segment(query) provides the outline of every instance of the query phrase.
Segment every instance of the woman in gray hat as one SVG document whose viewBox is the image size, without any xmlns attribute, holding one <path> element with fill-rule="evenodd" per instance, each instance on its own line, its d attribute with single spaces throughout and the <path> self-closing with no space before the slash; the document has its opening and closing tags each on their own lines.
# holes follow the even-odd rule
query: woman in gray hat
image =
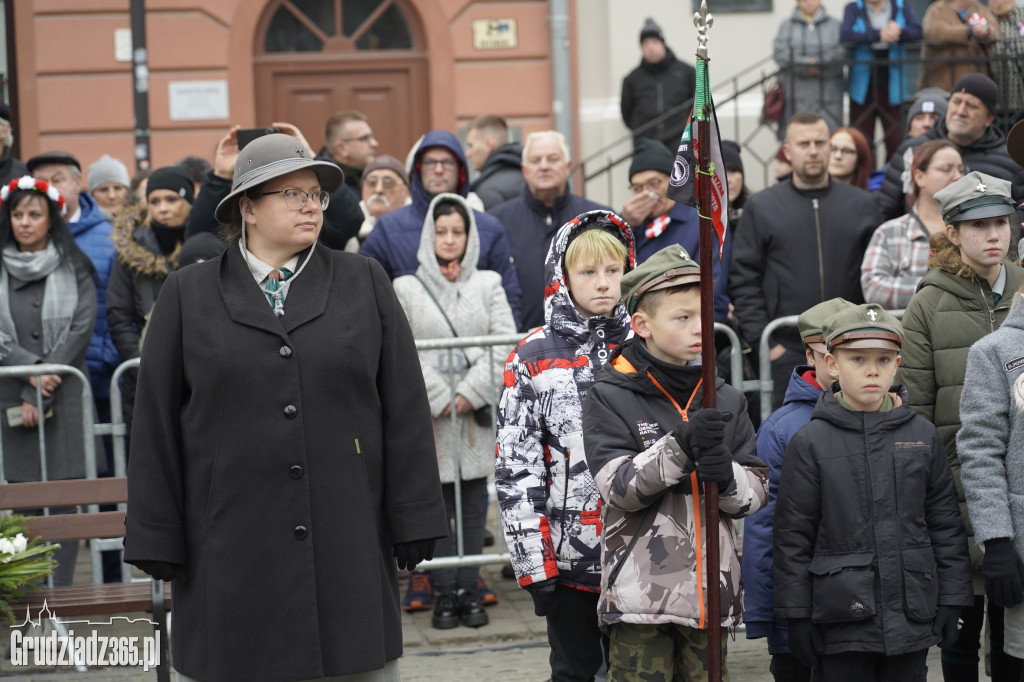
<svg viewBox="0 0 1024 682">
<path fill-rule="evenodd" d="M 956 480 L 961 509 L 968 532 L 972 564 L 975 574 L 975 605 L 962 610 L 963 627 L 956 645 L 942 650 L 943 678 L 948 681 L 977 679 L 980 639 L 985 617 L 985 585 L 996 560 L 1008 557 L 1007 546 L 991 547 L 986 540 L 984 555 L 975 541 L 961 484 L 957 434 L 961 426 L 961 394 L 965 381 L 968 351 L 975 342 L 998 328 L 1007 317 L 1014 292 L 1024 283 L 1024 270 L 1007 259 L 1014 208 L 1008 181 L 973 171 L 934 194 L 946 229 L 931 236 L 929 268 L 908 304 L 902 321 L 907 337 L 896 382 L 904 384 L 910 393 L 911 406 L 938 428 Z M 1011 606 L 989 596 L 990 634 L 993 682 L 1019 682 L 1021 673 L 1021 660 L 1008 656 L 1003 649 L 1003 606 Z"/>
<path fill-rule="evenodd" d="M 170 274 L 152 313 L 140 371 L 128 477 L 129 494 L 125 559 L 156 578 L 174 581 L 173 661 L 182 678 L 212 682 L 246 680 L 267 682 L 318 679 L 371 681 L 396 680 L 402 647 L 397 570 L 431 557 L 435 538 L 447 535 L 428 401 L 409 324 L 382 268 L 369 258 L 315 246 L 326 205 L 343 178 L 337 165 L 317 161 L 291 136 L 274 133 L 249 144 L 238 157 L 231 192 L 217 205 L 216 216 L 226 226 L 231 243 L 223 255 Z"/>
</svg>

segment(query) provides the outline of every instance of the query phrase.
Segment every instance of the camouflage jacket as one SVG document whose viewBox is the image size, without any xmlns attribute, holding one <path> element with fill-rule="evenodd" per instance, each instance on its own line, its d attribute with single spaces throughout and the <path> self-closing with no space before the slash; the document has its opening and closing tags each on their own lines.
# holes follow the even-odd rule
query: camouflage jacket
<svg viewBox="0 0 1024 682">
<path fill-rule="evenodd" d="M 701 409 L 700 365 L 673 367 L 669 376 L 645 359 L 650 356 L 632 346 L 642 343 L 635 338 L 624 343 L 601 372 L 585 403 L 583 421 L 586 458 L 603 501 L 602 594 L 598 608 L 600 624 L 603 629 L 617 622 L 652 624 L 672 623 L 697 628 L 707 628 L 706 599 L 707 582 L 703 561 L 705 542 L 701 540 L 705 511 L 693 461 L 670 433 L 681 421 L 681 409 L 689 415 Z M 721 626 L 735 625 L 741 620 L 742 605 L 740 567 L 731 521 L 759 510 L 767 499 L 768 468 L 755 455 L 755 436 L 742 393 L 716 379 L 717 408 L 735 416 L 727 425 L 725 440 L 734 457 L 734 481 L 720 492 L 719 557 L 718 581 L 721 594 Z"/>
<path fill-rule="evenodd" d="M 574 307 L 563 277 L 562 262 L 571 236 L 602 217 L 613 215 L 606 211 L 594 211 L 565 223 L 552 241 L 546 261 L 545 325 L 520 342 L 506 360 L 503 391 L 499 403 L 495 482 L 504 529 L 516 576 L 522 587 L 556 577 L 563 583 L 589 592 L 600 589 L 600 497 L 583 455 L 582 405 L 600 367 L 607 362 L 611 352 L 630 332 L 629 316 L 621 302 L 609 317 L 583 318 Z M 633 264 L 633 237 L 623 222 L 616 235 L 626 244 L 629 264 Z"/>
</svg>

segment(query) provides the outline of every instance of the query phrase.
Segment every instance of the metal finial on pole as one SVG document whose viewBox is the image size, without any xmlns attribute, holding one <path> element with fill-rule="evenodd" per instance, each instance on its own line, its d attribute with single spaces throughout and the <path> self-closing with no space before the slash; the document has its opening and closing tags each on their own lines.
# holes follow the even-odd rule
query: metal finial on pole
<svg viewBox="0 0 1024 682">
<path fill-rule="evenodd" d="M 714 19 L 712 14 L 708 12 L 706 0 L 702 0 L 699 12 L 695 12 L 693 21 L 698 33 L 698 46 L 696 54 L 699 58 L 708 59 L 707 45 L 708 41 L 708 31 L 712 28 Z"/>
</svg>

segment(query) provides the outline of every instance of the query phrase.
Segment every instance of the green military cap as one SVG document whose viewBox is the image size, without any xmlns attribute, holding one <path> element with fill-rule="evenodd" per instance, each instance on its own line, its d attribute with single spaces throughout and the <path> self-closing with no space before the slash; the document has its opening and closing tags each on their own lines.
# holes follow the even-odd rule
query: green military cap
<svg viewBox="0 0 1024 682">
<path fill-rule="evenodd" d="M 634 313 L 641 296 L 648 292 L 689 283 L 700 281 L 700 268 L 681 245 L 676 244 L 661 249 L 642 264 L 622 277 L 620 285 L 622 298 L 630 315 Z"/>
<path fill-rule="evenodd" d="M 824 335 L 822 330 L 825 320 L 838 312 L 856 306 L 842 298 L 835 298 L 816 305 L 806 310 L 798 317 L 797 324 L 803 343 L 809 346 L 814 350 L 823 353 L 827 352 Z"/>
<path fill-rule="evenodd" d="M 841 310 L 827 318 L 823 324 L 823 331 L 828 349 L 831 353 L 838 347 L 853 349 L 870 348 L 878 348 L 899 351 L 904 341 L 904 331 L 900 322 L 879 305 L 871 303 L 854 306 Z"/>
<path fill-rule="evenodd" d="M 1011 194 L 1011 182 L 978 172 L 973 171 L 934 194 L 946 225 L 961 221 L 981 219 L 1013 214 L 1016 210 Z"/>
</svg>

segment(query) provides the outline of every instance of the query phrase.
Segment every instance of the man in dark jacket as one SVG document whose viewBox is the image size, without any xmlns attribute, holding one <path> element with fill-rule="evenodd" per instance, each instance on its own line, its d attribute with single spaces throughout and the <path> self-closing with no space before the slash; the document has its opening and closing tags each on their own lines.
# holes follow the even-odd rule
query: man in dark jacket
<svg viewBox="0 0 1024 682">
<path fill-rule="evenodd" d="M 520 195 L 493 208 L 488 212 L 505 226 L 518 280 L 522 291 L 522 316 L 520 330 L 525 331 L 545 324 L 544 304 L 546 295 L 545 261 L 551 241 L 559 227 L 578 215 L 593 210 L 611 210 L 606 207 L 571 193 L 567 187 L 572 165 L 569 148 L 564 136 L 556 131 L 533 132 L 527 137 L 522 167 L 525 185 Z"/>
<path fill-rule="evenodd" d="M 316 159 L 336 163 L 344 172 L 344 183 L 358 195 L 363 171 L 367 163 L 375 157 L 378 143 L 364 113 L 353 110 L 339 111 L 329 118 L 324 127 L 324 136 L 325 144 L 318 153 Z"/>
<path fill-rule="evenodd" d="M 969 169 L 1007 180 L 1012 183 L 1012 197 L 1019 202 L 1024 201 L 1024 171 L 1006 152 L 1004 134 L 993 125 L 997 104 L 998 91 L 995 82 L 982 74 L 970 74 L 958 80 L 950 97 L 945 116 L 923 135 L 906 140 L 891 158 L 882 187 L 875 197 L 882 214 L 882 220 L 889 220 L 906 214 L 903 176 L 908 166 L 907 156 L 912 157 L 912 151 L 927 141 L 938 139 L 948 139 L 958 146 Z"/>
<path fill-rule="evenodd" d="M 660 26 L 651 18 L 647 18 L 640 34 L 640 43 L 643 54 L 641 64 L 625 77 L 622 86 L 620 107 L 623 120 L 636 138 L 646 137 L 656 139 L 673 149 L 677 147 L 686 123 L 686 116 L 681 105 L 693 100 L 696 74 L 693 66 L 676 58 L 673 52 L 666 46 Z M 667 116 L 649 127 L 649 123 L 678 107 L 678 115 Z"/>
<path fill-rule="evenodd" d="M 792 167 L 792 177 L 749 198 L 737 229 L 728 289 L 744 339 L 755 348 L 768 322 L 778 317 L 798 314 L 818 303 L 836 297 L 856 303 L 864 301 L 860 285 L 860 264 L 871 236 L 881 222 L 872 197 L 864 190 L 831 180 L 828 174 L 829 129 L 818 113 L 797 111 L 788 124 L 784 149 Z M 772 378 L 775 387 L 773 405 L 781 405 L 792 368 L 803 361 L 802 345 L 797 331 L 790 329 L 774 333 L 771 344 Z"/>
<path fill-rule="evenodd" d="M 418 266 L 417 254 L 424 221 L 431 199 L 441 192 L 457 193 L 465 197 L 469 192 L 468 167 L 460 145 L 454 135 L 447 131 L 433 130 L 424 135 L 413 156 L 412 171 L 410 175 L 412 203 L 382 216 L 360 250 L 361 254 L 377 259 L 392 279 L 404 275 L 414 274 Z M 504 288 L 519 327 L 521 318 L 521 292 L 504 226 L 492 216 L 474 210 L 474 215 L 480 234 L 480 253 L 478 269 L 495 271 L 501 274 Z"/>
<path fill-rule="evenodd" d="M 239 154 L 237 139 L 238 126 L 233 126 L 219 142 L 215 154 L 214 169 L 208 173 L 196 197 L 186 225 L 185 239 L 201 232 L 215 232 L 219 230 L 219 224 L 214 215 L 215 209 L 222 199 L 230 193 L 234 175 L 235 163 Z M 323 225 L 319 238 L 320 242 L 332 249 L 343 250 L 350 239 L 357 236 L 364 218 L 359 206 L 360 196 L 347 184 L 343 184 L 332 196 L 324 215 Z M 296 137 L 307 149 L 312 157 L 312 149 L 298 128 L 289 124 L 274 123 L 282 132 Z M 334 161 L 329 158 L 323 160 Z"/>
<path fill-rule="evenodd" d="M 487 210 L 518 196 L 525 185 L 522 169 L 522 146 L 517 142 L 510 142 L 507 123 L 503 118 L 493 115 L 483 115 L 471 121 L 467 129 L 466 144 L 466 156 L 473 168 L 479 174 L 472 183 L 470 190 L 478 196 Z"/>
</svg>

